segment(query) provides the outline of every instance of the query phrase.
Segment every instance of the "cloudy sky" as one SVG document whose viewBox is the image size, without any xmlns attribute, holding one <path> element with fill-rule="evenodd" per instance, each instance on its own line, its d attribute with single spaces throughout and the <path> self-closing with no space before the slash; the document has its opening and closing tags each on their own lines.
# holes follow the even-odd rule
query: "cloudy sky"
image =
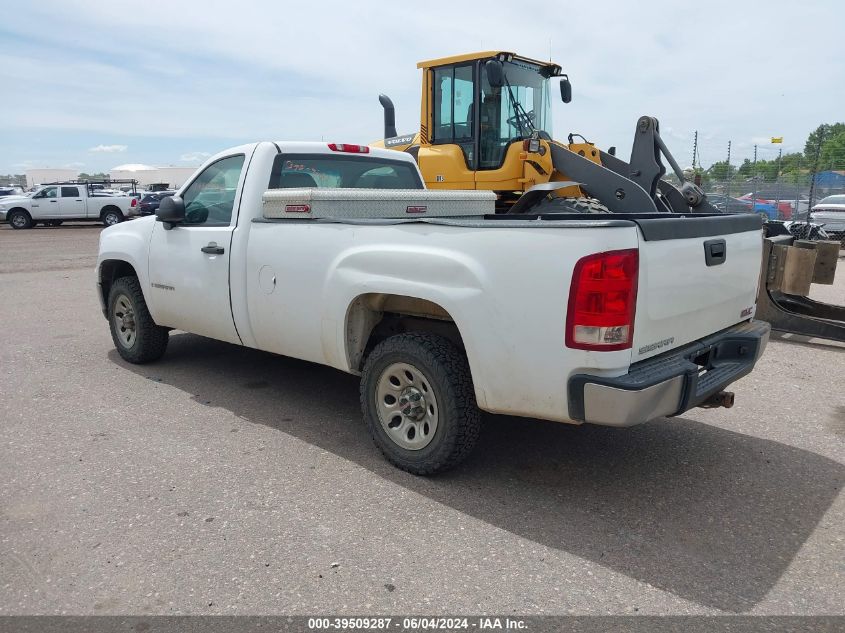
<svg viewBox="0 0 845 633">
<path fill-rule="evenodd" d="M 6 4 L 0 29 L 0 173 L 19 172 L 28 167 L 72 167 L 91 172 L 130 162 L 189 166 L 230 145 L 265 139 L 371 141 L 381 137 L 382 115 L 376 96 L 385 91 L 396 103 L 399 132 L 412 131 L 419 126 L 419 60 L 478 50 L 507 50 L 560 63 L 573 82 L 573 103 L 554 103 L 554 136 L 561 139 L 576 131 L 604 148 L 615 144 L 627 156 L 638 116 L 657 115 L 666 141 L 683 166 L 692 163 L 692 132 L 699 130 L 700 160 L 705 166 L 724 157 L 729 138 L 736 158 L 750 156 L 754 143 L 760 143 L 760 157 L 774 157 L 778 148 L 767 143 L 770 136 L 784 136 L 784 150 L 802 149 L 808 132 L 821 123 L 845 119 L 845 3 L 841 0 L 788 0 L 680 2 L 610 0 L 523 2 L 487 0 L 483 3 L 431 0 L 287 2 L 219 1 L 48 1 Z"/>
</svg>

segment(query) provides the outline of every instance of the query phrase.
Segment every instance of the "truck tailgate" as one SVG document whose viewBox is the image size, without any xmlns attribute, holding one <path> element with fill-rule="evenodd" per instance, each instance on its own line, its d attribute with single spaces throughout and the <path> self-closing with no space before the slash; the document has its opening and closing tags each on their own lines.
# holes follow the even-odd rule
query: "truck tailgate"
<svg viewBox="0 0 845 633">
<path fill-rule="evenodd" d="M 739 215 L 634 219 L 640 228 L 638 293 L 631 363 L 636 362 L 700 339 L 752 317 L 761 263 L 762 239 L 760 217 L 750 215 Z"/>
</svg>

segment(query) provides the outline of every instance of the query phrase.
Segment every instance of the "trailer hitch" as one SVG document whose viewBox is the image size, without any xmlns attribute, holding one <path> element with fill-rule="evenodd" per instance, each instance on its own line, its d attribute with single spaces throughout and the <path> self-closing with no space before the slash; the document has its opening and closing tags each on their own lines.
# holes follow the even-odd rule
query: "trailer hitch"
<svg viewBox="0 0 845 633">
<path fill-rule="evenodd" d="M 733 407 L 735 399 L 735 395 L 733 392 L 725 391 L 721 391 L 711 395 L 698 405 L 699 408 L 729 408 Z"/>
</svg>

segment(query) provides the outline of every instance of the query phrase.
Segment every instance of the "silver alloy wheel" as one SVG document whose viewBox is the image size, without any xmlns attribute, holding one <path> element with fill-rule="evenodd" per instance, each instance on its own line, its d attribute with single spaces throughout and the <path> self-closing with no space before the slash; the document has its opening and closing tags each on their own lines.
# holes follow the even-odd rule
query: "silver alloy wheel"
<svg viewBox="0 0 845 633">
<path fill-rule="evenodd" d="M 120 218 L 116 212 L 109 212 L 104 215 L 103 219 L 103 223 L 107 226 L 111 226 L 120 223 Z"/>
<path fill-rule="evenodd" d="M 409 450 L 419 450 L 424 448 L 432 441 L 438 425 L 439 413 L 438 405 L 431 382 L 418 368 L 406 363 L 393 363 L 382 372 L 378 380 L 375 396 L 378 415 L 382 428 L 390 439 L 401 448 Z"/>
<path fill-rule="evenodd" d="M 11 224 L 16 228 L 25 228 L 27 223 L 26 216 L 22 213 L 14 213 L 11 219 Z"/>
<path fill-rule="evenodd" d="M 125 294 L 121 294 L 115 299 L 114 308 L 113 321 L 118 340 L 123 347 L 127 349 L 131 348 L 135 342 L 137 337 L 134 309 L 131 301 Z"/>
</svg>

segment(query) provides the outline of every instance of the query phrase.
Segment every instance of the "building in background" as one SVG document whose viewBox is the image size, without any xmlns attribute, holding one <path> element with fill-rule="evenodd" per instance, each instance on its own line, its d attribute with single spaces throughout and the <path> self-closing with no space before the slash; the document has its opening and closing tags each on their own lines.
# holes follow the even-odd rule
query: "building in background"
<svg viewBox="0 0 845 633">
<path fill-rule="evenodd" d="M 28 169 L 25 171 L 27 188 L 31 188 L 37 185 L 47 183 L 76 179 L 80 171 L 73 169 L 35 168 L 37 169 Z"/>
<path fill-rule="evenodd" d="M 141 187 L 162 183 L 166 184 L 171 188 L 180 188 L 195 171 L 196 167 L 158 167 L 142 164 L 124 164 L 112 168 L 109 172 L 110 177 L 115 180 L 121 180 L 136 179 Z"/>
<path fill-rule="evenodd" d="M 138 183 L 140 188 L 154 184 L 165 184 L 171 188 L 180 188 L 197 169 L 193 167 L 178 167 L 172 166 L 158 167 L 142 164 L 123 164 L 109 170 L 109 175 L 112 180 L 124 180 L 135 179 Z M 37 168 L 25 170 L 27 188 L 31 188 L 37 185 L 77 179 L 79 175 L 79 169 Z"/>
</svg>

